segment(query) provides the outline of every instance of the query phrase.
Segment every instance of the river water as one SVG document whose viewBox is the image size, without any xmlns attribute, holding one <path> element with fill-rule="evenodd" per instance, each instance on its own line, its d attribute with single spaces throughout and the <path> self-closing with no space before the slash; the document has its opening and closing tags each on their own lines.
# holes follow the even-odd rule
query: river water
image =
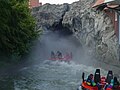
<svg viewBox="0 0 120 90">
<path fill-rule="evenodd" d="M 7 70 L 9 73 L 1 75 L 0 80 L 0 90 L 76 90 L 80 84 L 82 80 L 81 78 L 82 76 L 82 72 L 85 72 L 85 76 L 86 78 L 89 73 L 94 73 L 96 68 L 100 68 L 101 68 L 101 75 L 105 75 L 108 73 L 105 70 L 100 67 L 87 66 L 89 65 L 87 64 L 91 62 L 89 61 L 87 61 L 89 57 L 85 56 L 85 53 L 82 47 L 78 41 L 74 38 L 71 36 L 65 36 L 67 37 L 60 36 L 55 33 L 55 34 L 48 32 L 50 33 L 45 33 L 42 37 L 37 40 L 35 44 L 32 48 L 29 55 L 27 55 L 25 59 L 27 61 L 23 61 L 22 63 L 15 66 Z M 52 51 L 56 52 L 57 51 L 61 51 L 63 54 L 67 52 L 71 52 L 73 53 L 73 57 L 71 61 L 68 63 L 69 62 L 54 61 L 48 60 L 50 56 L 50 52 Z M 85 64 L 82 64 L 86 62 L 86 66 Z"/>
<path fill-rule="evenodd" d="M 0 90 L 76 90 L 77 88 L 80 84 L 81 80 L 82 72 L 85 72 L 87 77 L 88 73 L 94 73 L 95 69 L 95 68 L 90 66 L 86 66 L 82 64 L 76 64 L 73 62 L 68 63 L 66 62 L 52 61 L 48 60 L 44 60 L 43 62 L 30 66 L 24 67 L 20 69 L 19 69 L 18 73 L 17 73 L 13 75 L 5 76 L 0 79 L 2 79 L 0 85 L 1 85 Z M 102 69 L 101 71 L 104 76 L 106 73 L 107 72 Z"/>
</svg>

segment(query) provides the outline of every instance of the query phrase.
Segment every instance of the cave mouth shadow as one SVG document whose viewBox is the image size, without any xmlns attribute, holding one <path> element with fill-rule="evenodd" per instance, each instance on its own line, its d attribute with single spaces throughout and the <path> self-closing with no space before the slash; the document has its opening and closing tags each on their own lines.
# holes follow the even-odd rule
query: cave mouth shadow
<svg viewBox="0 0 120 90">
<path fill-rule="evenodd" d="M 66 27 L 62 24 L 63 18 L 61 18 L 59 22 L 55 22 L 51 27 L 52 31 L 59 31 L 59 34 L 63 36 L 70 35 L 74 34 L 73 33 L 72 30 L 69 29 L 69 27 Z M 65 15 L 61 16 L 63 17 Z"/>
</svg>

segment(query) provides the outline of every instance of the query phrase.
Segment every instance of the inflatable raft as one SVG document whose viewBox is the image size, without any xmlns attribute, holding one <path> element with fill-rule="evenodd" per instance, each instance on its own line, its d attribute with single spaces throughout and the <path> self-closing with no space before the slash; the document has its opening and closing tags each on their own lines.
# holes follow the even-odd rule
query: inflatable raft
<svg viewBox="0 0 120 90">
<path fill-rule="evenodd" d="M 83 80 L 81 84 L 77 89 L 78 90 L 120 90 L 120 86 L 119 82 L 118 82 L 116 77 L 115 77 L 113 77 L 113 72 L 112 71 L 108 71 L 108 73 L 106 77 L 105 76 L 101 76 L 100 73 L 100 69 L 96 69 L 94 76 L 94 82 L 97 84 L 93 86 L 92 85 L 88 85 L 87 80 L 84 79 L 85 74 L 83 71 L 82 78 Z M 111 82 L 113 79 L 114 83 L 113 86 L 111 86 Z M 115 85 L 116 81 L 117 82 L 116 87 Z M 114 79 L 116 78 L 116 80 Z"/>
</svg>

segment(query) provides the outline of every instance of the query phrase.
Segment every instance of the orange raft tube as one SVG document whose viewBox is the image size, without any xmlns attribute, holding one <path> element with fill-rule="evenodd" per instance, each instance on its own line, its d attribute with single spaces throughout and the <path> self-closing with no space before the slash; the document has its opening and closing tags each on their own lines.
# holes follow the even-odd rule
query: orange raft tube
<svg viewBox="0 0 120 90">
<path fill-rule="evenodd" d="M 115 90 L 120 90 L 120 85 L 118 88 L 114 89 Z M 113 90 L 112 88 L 108 88 L 105 90 Z"/>
<path fill-rule="evenodd" d="M 62 61 L 70 61 L 72 59 L 70 58 L 49 58 L 49 60 L 50 60 L 57 61 L 55 60 Z"/>
<path fill-rule="evenodd" d="M 86 81 L 82 82 L 82 89 L 85 90 L 83 89 L 92 90 L 98 90 L 98 87 L 96 86 L 91 86 L 87 85 Z"/>
<path fill-rule="evenodd" d="M 112 71 L 108 71 L 107 77 L 105 77 L 103 76 L 101 77 L 101 75 L 100 75 L 100 69 L 96 69 L 95 74 L 94 74 L 94 81 L 96 81 L 95 83 L 98 82 L 99 83 L 99 86 L 96 85 L 96 86 L 91 86 L 86 83 L 86 80 L 84 78 L 85 75 L 84 75 L 84 71 L 82 75 L 82 79 L 83 79 L 82 83 L 80 86 L 77 90 L 81 90 L 82 89 L 82 90 L 120 90 L 120 85 L 117 86 L 117 87 L 115 87 L 115 89 L 113 89 L 108 87 L 106 89 L 103 88 L 105 87 L 106 83 L 109 83 L 109 81 L 108 81 L 111 78 L 112 79 L 113 78 L 113 74 Z M 110 78 L 108 79 L 108 78 Z M 100 86 L 100 87 L 99 87 Z"/>
</svg>

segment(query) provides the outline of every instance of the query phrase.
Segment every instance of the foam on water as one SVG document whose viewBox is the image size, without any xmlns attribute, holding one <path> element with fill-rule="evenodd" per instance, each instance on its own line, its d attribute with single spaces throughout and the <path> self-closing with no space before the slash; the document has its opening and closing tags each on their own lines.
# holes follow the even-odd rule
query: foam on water
<svg viewBox="0 0 120 90">
<path fill-rule="evenodd" d="M 87 77 L 88 74 L 93 73 L 94 73 L 96 68 L 92 67 L 93 66 L 88 66 L 81 64 L 77 64 L 73 62 L 72 61 L 68 63 L 68 62 L 53 61 L 47 60 L 45 60 L 41 63 L 37 64 L 30 67 L 26 67 L 20 70 L 21 75 L 20 78 L 18 78 L 14 81 L 15 85 L 15 90 L 30 90 L 28 89 L 33 90 L 76 90 L 80 84 L 82 80 L 81 81 L 82 72 L 85 72 L 86 74 L 85 76 Z M 101 72 L 103 75 L 107 73 L 105 70 L 101 69 Z"/>
</svg>

